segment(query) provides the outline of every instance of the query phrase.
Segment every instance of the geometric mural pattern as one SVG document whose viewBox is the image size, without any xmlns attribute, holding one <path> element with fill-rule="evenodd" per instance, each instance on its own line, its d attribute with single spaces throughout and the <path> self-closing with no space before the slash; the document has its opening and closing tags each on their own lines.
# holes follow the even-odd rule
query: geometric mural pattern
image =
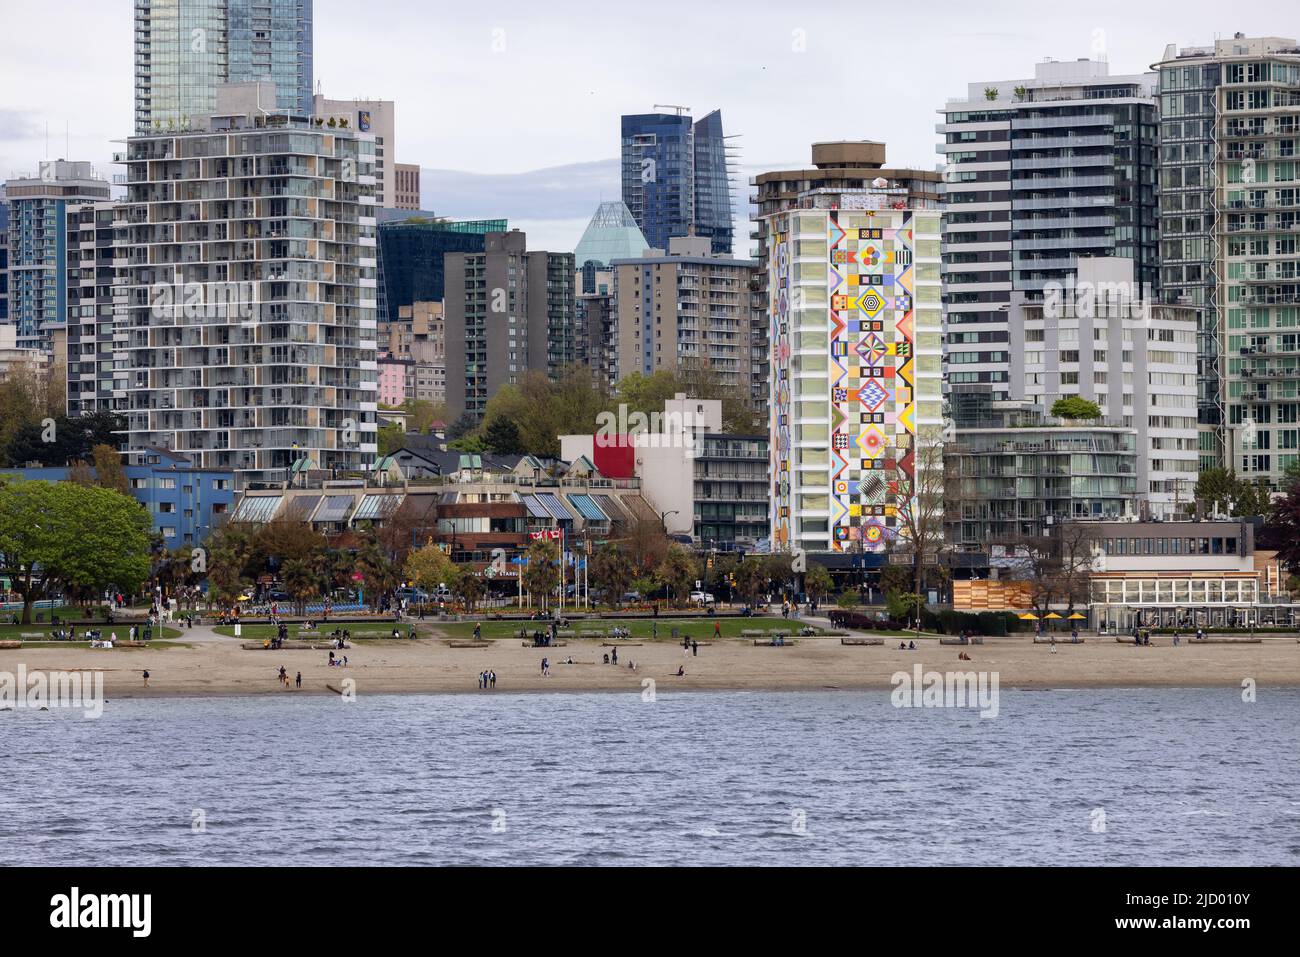
<svg viewBox="0 0 1300 957">
<path fill-rule="evenodd" d="M 826 218 L 825 299 L 827 315 L 826 389 L 820 400 L 829 400 L 830 548 L 844 551 L 881 551 L 898 535 L 899 488 L 912 488 L 917 414 L 915 384 L 913 213 L 909 210 L 824 210 Z M 769 261 L 769 310 L 772 351 L 771 439 L 773 548 L 781 549 L 798 536 L 791 525 L 794 512 L 790 479 L 794 453 L 791 440 L 791 324 L 801 286 L 807 286 L 807 273 L 792 284 L 790 217 L 787 213 L 772 218 L 773 241 Z M 799 270 L 809 269 L 807 257 L 799 259 Z M 798 398 L 809 398 L 806 383 Z"/>
</svg>

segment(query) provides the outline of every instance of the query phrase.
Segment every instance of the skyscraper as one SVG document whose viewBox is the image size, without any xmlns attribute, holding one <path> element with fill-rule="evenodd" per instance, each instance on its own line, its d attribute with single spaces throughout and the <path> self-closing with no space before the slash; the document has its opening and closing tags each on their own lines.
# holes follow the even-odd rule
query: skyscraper
<svg viewBox="0 0 1300 957">
<path fill-rule="evenodd" d="M 198 467 L 235 469 L 241 481 L 283 481 L 291 467 L 356 469 L 376 453 L 376 283 L 373 142 L 371 133 L 320 128 L 306 119 L 258 112 L 214 116 L 196 131 L 136 136 L 127 141 L 127 190 L 121 283 L 127 384 L 128 452 L 135 458 L 150 445 L 186 454 Z"/>
<path fill-rule="evenodd" d="M 750 185 L 758 190 L 751 199 L 757 208 L 753 218 L 755 226 L 749 237 L 758 242 L 751 255 L 761 264 L 767 263 L 769 238 L 767 217 L 776 212 L 799 208 L 814 195 L 822 197 L 822 203 L 843 192 L 851 193 L 870 188 L 880 180 L 905 192 L 900 200 L 903 206 L 931 206 L 940 201 L 940 174 L 933 170 L 886 167 L 886 143 L 861 140 L 820 142 L 811 145 L 811 168 L 763 172 L 750 180 Z M 761 268 L 755 271 L 752 295 L 755 304 L 750 339 L 751 362 L 754 372 L 751 394 L 752 404 L 765 416 L 767 408 L 771 342 L 768 315 L 768 270 Z"/>
<path fill-rule="evenodd" d="M 1162 295 L 1167 302 L 1186 302 L 1198 311 L 1200 467 L 1229 467 L 1248 479 L 1264 479 L 1274 484 L 1300 457 L 1300 272 L 1297 261 L 1300 149 L 1300 47 L 1293 38 L 1246 38 L 1241 33 L 1208 46 L 1179 50 L 1171 44 L 1158 64 L 1161 111 L 1160 199 Z"/>
<path fill-rule="evenodd" d="M 732 211 L 726 146 L 720 111 L 714 111 L 696 123 L 682 106 L 674 113 L 624 115 L 621 122 L 622 198 L 652 248 L 667 250 L 669 239 L 694 235 L 708 237 L 714 254 L 731 255 L 733 234 Z"/>
<path fill-rule="evenodd" d="M 446 403 L 452 421 L 465 413 L 480 419 L 492 395 L 503 385 L 518 383 L 526 373 L 536 371 L 555 379 L 575 358 L 574 254 L 527 250 L 523 231 L 488 232 L 483 252 L 449 252 L 445 256 Z"/>
<path fill-rule="evenodd" d="M 991 383 L 994 398 L 1007 398 L 1008 312 L 1013 289 L 1037 300 L 1048 283 L 1064 283 L 1081 256 L 1117 256 L 1134 260 L 1135 281 L 1153 287 L 1157 281 L 1156 111 L 1154 74 L 1111 76 L 1106 62 L 1086 60 L 1037 63 L 1033 78 L 972 83 L 964 96 L 946 103 L 938 150 L 947 160 L 944 259 L 949 383 Z"/>
<path fill-rule="evenodd" d="M 55 160 L 40 163 L 39 175 L 9 180 L 5 189 L 9 210 L 8 241 L 9 296 L 8 300 L 9 322 L 16 326 L 17 347 L 51 351 L 52 345 L 48 327 L 65 321 L 69 308 L 68 211 L 70 206 L 90 202 L 108 202 L 110 194 L 109 184 L 95 173 L 90 163 Z"/>
<path fill-rule="evenodd" d="M 774 213 L 766 217 L 768 312 L 772 345 L 770 422 L 771 533 L 773 550 L 883 552 L 895 544 L 905 548 L 921 510 L 934 511 L 942 472 L 940 240 L 941 210 L 909 199 L 904 187 L 883 187 L 821 196 L 806 194 L 807 207 Z"/>
<path fill-rule="evenodd" d="M 287 110 L 303 116 L 311 112 L 313 71 L 313 0 L 135 0 L 135 131 L 140 134 L 180 128 L 208 117 L 216 108 L 216 89 L 219 84 L 269 80 L 275 84 L 275 102 L 260 104 L 266 110 Z"/>
</svg>

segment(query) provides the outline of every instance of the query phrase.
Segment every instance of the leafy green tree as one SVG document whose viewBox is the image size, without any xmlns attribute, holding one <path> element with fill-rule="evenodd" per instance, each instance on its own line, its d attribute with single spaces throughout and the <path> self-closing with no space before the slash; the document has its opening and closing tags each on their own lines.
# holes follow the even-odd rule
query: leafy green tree
<svg viewBox="0 0 1300 957">
<path fill-rule="evenodd" d="M 225 607 L 231 607 L 250 585 L 257 571 L 253 560 L 258 551 L 255 539 L 256 533 L 255 529 L 242 525 L 226 525 L 214 531 L 207 541 L 207 570 L 209 589 L 209 603 L 216 603 Z"/>
<path fill-rule="evenodd" d="M 472 613 L 486 594 L 487 586 L 481 574 L 470 565 L 461 565 L 456 568 L 454 583 L 454 592 L 465 602 L 466 610 Z"/>
<path fill-rule="evenodd" d="M 399 422 L 389 422 L 378 428 L 377 433 L 378 454 L 382 456 L 391 454 L 399 450 L 405 445 L 407 432 Z"/>
<path fill-rule="evenodd" d="M 1100 418 L 1101 412 L 1098 404 L 1078 396 L 1071 396 L 1058 399 L 1052 405 L 1050 414 L 1055 417 L 1076 420 L 1092 420 Z"/>
<path fill-rule="evenodd" d="M 382 547 L 372 533 L 364 533 L 355 554 L 355 571 L 361 575 L 361 582 L 372 609 L 377 609 L 383 596 L 398 587 L 400 580 L 399 569 Z"/>
<path fill-rule="evenodd" d="M 499 416 L 489 421 L 483 431 L 482 438 L 483 443 L 489 452 L 501 455 L 525 454 L 518 428 L 513 420 Z"/>
<path fill-rule="evenodd" d="M 147 511 L 131 498 L 107 489 L 38 481 L 0 480 L 0 573 L 11 579 L 12 587 L 23 599 L 22 624 L 30 623 L 33 603 L 64 590 L 100 591 L 113 585 L 127 593 L 136 590 L 150 574 L 151 521 Z"/>
<path fill-rule="evenodd" d="M 769 586 L 768 570 L 765 562 L 760 558 L 751 556 L 740 562 L 735 573 L 737 588 L 743 598 L 751 604 L 755 604 L 766 597 Z"/>
<path fill-rule="evenodd" d="M 833 580 L 828 570 L 824 565 L 817 563 L 809 563 L 804 576 L 804 591 L 812 600 L 819 601 L 833 590 Z"/>
<path fill-rule="evenodd" d="M 688 596 L 694 583 L 699 577 L 698 564 L 688 549 L 681 545 L 675 543 L 670 546 L 666 555 L 656 570 L 655 576 L 669 589 L 670 599 L 681 605 Z"/>
<path fill-rule="evenodd" d="M 631 561 L 624 549 L 613 543 L 608 543 L 597 548 L 591 558 L 588 572 L 591 583 L 598 589 L 603 592 L 607 602 L 617 607 L 621 604 L 622 596 L 628 591 L 634 576 L 634 569 Z"/>
<path fill-rule="evenodd" d="M 436 545 L 430 544 L 418 549 L 413 550 L 408 554 L 404 568 L 405 575 L 412 585 L 425 591 L 431 593 L 440 585 L 451 585 L 456 579 L 456 567 L 442 548 Z"/>
<path fill-rule="evenodd" d="M 836 598 L 836 603 L 838 607 L 850 611 L 856 609 L 861 603 L 860 595 L 857 589 L 849 588 L 841 591 Z"/>
<path fill-rule="evenodd" d="M 309 557 L 289 559 L 281 567 L 281 581 L 285 591 L 295 603 L 295 609 L 298 614 L 302 614 L 307 603 L 313 599 L 322 596 L 322 582 L 317 564 Z"/>
<path fill-rule="evenodd" d="M 114 490 L 124 495 L 130 495 L 130 486 L 122 460 L 121 454 L 115 445 L 102 443 L 92 446 L 91 453 L 95 470 L 97 484 L 101 487 Z"/>
</svg>

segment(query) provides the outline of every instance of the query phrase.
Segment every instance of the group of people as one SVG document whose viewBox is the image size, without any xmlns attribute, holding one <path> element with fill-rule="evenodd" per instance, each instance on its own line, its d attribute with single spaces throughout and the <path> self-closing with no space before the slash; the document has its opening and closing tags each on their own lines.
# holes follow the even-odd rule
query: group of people
<svg viewBox="0 0 1300 957">
<path fill-rule="evenodd" d="M 478 675 L 478 686 L 479 690 L 490 689 L 495 689 L 497 677 L 494 670 L 489 670 L 481 671 Z"/>
<path fill-rule="evenodd" d="M 899 650 L 916 650 L 915 641 L 910 641 L 906 642 L 900 641 Z"/>
<path fill-rule="evenodd" d="M 329 651 L 328 665 L 332 667 L 337 666 L 342 666 L 344 667 L 348 665 L 348 657 L 345 655 L 340 658 L 336 658 L 334 651 Z"/>
<path fill-rule="evenodd" d="M 278 672 L 278 680 L 286 690 L 290 685 L 290 679 L 287 671 L 285 667 L 281 666 Z M 294 680 L 294 686 L 299 689 L 302 687 L 302 673 L 298 671 Z"/>
<path fill-rule="evenodd" d="M 698 656 L 698 641 L 692 640 L 688 636 L 684 636 L 682 642 L 683 649 L 686 656 Z"/>
</svg>

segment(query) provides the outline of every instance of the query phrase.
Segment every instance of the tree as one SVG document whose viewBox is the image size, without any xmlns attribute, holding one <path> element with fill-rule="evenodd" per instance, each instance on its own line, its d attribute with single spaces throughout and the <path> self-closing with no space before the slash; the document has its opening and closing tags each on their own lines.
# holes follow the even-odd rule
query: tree
<svg viewBox="0 0 1300 957">
<path fill-rule="evenodd" d="M 693 583 L 698 578 L 698 566 L 690 551 L 680 544 L 673 544 L 668 550 L 664 558 L 656 569 L 655 577 L 668 588 L 670 600 L 674 598 L 680 604 L 688 597 Z"/>
<path fill-rule="evenodd" d="M 232 606 L 251 583 L 254 574 L 253 561 L 257 549 L 255 541 L 255 530 L 243 525 L 227 525 L 216 529 L 207 541 L 207 552 L 209 595 L 209 604 L 214 601 L 223 606 Z"/>
<path fill-rule="evenodd" d="M 378 454 L 382 456 L 389 455 L 401 449 L 405 444 L 407 433 L 399 422 L 389 422 L 378 428 L 377 433 Z"/>
<path fill-rule="evenodd" d="M 91 452 L 95 470 L 97 484 L 101 487 L 115 490 L 124 495 L 130 495 L 130 487 L 120 454 L 114 445 L 101 443 L 93 446 Z"/>
<path fill-rule="evenodd" d="M 751 604 L 756 604 L 766 596 L 769 584 L 768 571 L 765 563 L 759 558 L 751 556 L 740 562 L 736 570 L 737 588 L 743 598 Z"/>
<path fill-rule="evenodd" d="M 617 607 L 621 604 L 622 596 L 628 591 L 633 579 L 633 568 L 632 563 L 625 551 L 614 543 L 607 543 L 598 548 L 591 557 L 588 574 L 591 581 L 604 595 L 607 602 Z"/>
<path fill-rule="evenodd" d="M 899 468 L 896 490 L 893 496 L 898 520 L 898 538 L 894 548 L 906 558 L 912 569 L 911 591 L 918 596 L 924 595 L 926 568 L 938 569 L 940 553 L 944 545 L 943 515 L 944 511 L 945 470 L 942 445 L 937 435 L 924 429 L 918 436 L 911 464 L 911 476 Z"/>
<path fill-rule="evenodd" d="M 1070 396 L 1057 399 L 1051 407 L 1050 414 L 1055 417 L 1074 420 L 1092 420 L 1100 418 L 1101 412 L 1098 404 L 1078 396 Z"/>
<path fill-rule="evenodd" d="M 473 414 L 469 412 L 464 412 L 453 422 L 449 426 L 446 431 L 447 438 L 453 440 L 458 439 L 472 432 L 479 423 Z"/>
<path fill-rule="evenodd" d="M 455 581 L 456 567 L 441 547 L 430 544 L 410 552 L 405 560 L 404 573 L 412 585 L 425 591 L 431 593 L 440 585 L 448 585 Z"/>
<path fill-rule="evenodd" d="M 23 598 L 22 624 L 30 623 L 33 603 L 63 590 L 99 591 L 112 586 L 130 593 L 141 585 L 150 573 L 151 520 L 147 511 L 132 499 L 111 490 L 40 481 L 0 480 L 0 573 L 11 579 L 12 588 Z"/>
<path fill-rule="evenodd" d="M 455 573 L 454 586 L 455 593 L 461 597 L 465 603 L 466 610 L 472 613 L 478 603 L 486 595 L 487 587 L 480 572 L 468 565 L 457 566 Z"/>
<path fill-rule="evenodd" d="M 490 452 L 501 455 L 525 454 L 518 428 L 513 420 L 499 416 L 488 422 L 481 437 L 484 445 Z"/>
<path fill-rule="evenodd" d="M 549 607 L 551 593 L 559 584 L 559 547 L 555 541 L 547 539 L 537 539 L 530 543 L 522 573 L 522 584 L 536 598 L 543 609 Z"/>
<path fill-rule="evenodd" d="M 83 487 L 97 487 L 95 471 L 83 460 L 78 460 L 70 466 L 67 481 Z"/>
<path fill-rule="evenodd" d="M 281 582 L 285 591 L 295 603 L 295 609 L 298 614 L 303 614 L 306 603 L 314 598 L 322 596 L 321 579 L 317 565 L 310 558 L 295 558 L 285 562 L 281 569 Z"/>
<path fill-rule="evenodd" d="M 1267 516 L 1272 508 L 1272 497 L 1267 484 L 1262 478 L 1251 483 L 1239 477 L 1233 470 L 1217 468 L 1200 471 L 1194 490 L 1194 496 L 1208 514 L 1235 517 Z"/>
<path fill-rule="evenodd" d="M 828 570 L 824 565 L 817 563 L 809 563 L 804 576 L 804 590 L 811 600 L 818 602 L 833 590 L 833 581 Z"/>
<path fill-rule="evenodd" d="M 372 609 L 377 609 L 383 596 L 394 590 L 401 581 L 398 568 L 371 532 L 363 532 L 355 557 L 355 572 L 361 575 L 361 583 L 369 598 L 369 603 Z"/>
<path fill-rule="evenodd" d="M 1276 547 L 1278 558 L 1291 573 L 1300 573 L 1300 482 L 1292 481 L 1287 485 L 1283 494 L 1274 504 L 1266 524 L 1266 530 Z"/>
</svg>

